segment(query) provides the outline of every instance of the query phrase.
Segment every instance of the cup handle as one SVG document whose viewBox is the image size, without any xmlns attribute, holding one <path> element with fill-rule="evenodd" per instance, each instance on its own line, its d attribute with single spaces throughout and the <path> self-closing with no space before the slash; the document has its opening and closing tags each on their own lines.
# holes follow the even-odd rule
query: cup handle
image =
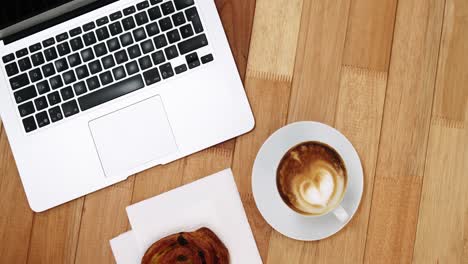
<svg viewBox="0 0 468 264">
<path fill-rule="evenodd" d="M 333 209 L 333 213 L 335 216 L 339 221 L 344 223 L 345 222 L 349 219 L 349 215 L 344 208 L 340 205 L 334 210 Z"/>
</svg>

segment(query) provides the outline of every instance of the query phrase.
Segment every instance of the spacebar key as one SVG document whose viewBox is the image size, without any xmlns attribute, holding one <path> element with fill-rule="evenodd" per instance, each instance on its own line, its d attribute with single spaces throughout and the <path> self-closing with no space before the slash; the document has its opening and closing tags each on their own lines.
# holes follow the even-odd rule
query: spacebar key
<svg viewBox="0 0 468 264">
<path fill-rule="evenodd" d="M 140 89 L 145 86 L 141 75 L 140 74 L 122 81 L 121 81 L 89 94 L 83 96 L 78 99 L 79 104 L 83 112 L 84 111 L 114 99 L 132 92 Z"/>
</svg>

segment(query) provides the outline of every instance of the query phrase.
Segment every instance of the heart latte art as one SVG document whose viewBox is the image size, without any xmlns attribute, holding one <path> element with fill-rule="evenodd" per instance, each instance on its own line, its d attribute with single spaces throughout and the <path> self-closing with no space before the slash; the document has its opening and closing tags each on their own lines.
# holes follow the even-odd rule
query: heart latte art
<svg viewBox="0 0 468 264">
<path fill-rule="evenodd" d="M 304 142 L 292 148 L 285 154 L 280 163 L 277 170 L 277 185 L 280 195 L 286 204 L 294 210 L 305 215 L 321 215 L 326 213 L 335 208 L 341 201 L 343 197 L 347 182 L 347 175 L 344 163 L 338 153 L 332 148 L 322 143 L 316 142 Z"/>
</svg>

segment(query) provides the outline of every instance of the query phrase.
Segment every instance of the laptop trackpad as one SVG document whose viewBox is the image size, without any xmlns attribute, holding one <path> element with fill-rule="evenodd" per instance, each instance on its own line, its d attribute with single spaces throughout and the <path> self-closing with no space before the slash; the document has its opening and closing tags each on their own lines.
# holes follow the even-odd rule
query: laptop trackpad
<svg viewBox="0 0 468 264">
<path fill-rule="evenodd" d="M 162 102 L 160 96 L 156 96 L 94 120 L 89 123 L 90 128 L 104 172 L 107 177 L 131 173 L 132 170 L 144 164 L 164 157 L 177 151 L 177 148 L 171 128 Z"/>
</svg>

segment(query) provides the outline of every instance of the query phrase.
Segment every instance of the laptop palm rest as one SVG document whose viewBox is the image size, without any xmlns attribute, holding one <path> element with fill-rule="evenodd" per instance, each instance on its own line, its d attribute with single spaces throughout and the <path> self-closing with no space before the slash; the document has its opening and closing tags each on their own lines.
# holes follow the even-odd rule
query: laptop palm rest
<svg viewBox="0 0 468 264">
<path fill-rule="evenodd" d="M 162 101 L 160 96 L 156 96 L 151 98 L 127 107 L 94 120 L 90 121 L 89 125 L 92 136 L 106 177 L 112 177 L 118 175 L 127 174 L 137 168 L 149 162 L 160 159 L 177 151 L 177 147 Z"/>
</svg>

